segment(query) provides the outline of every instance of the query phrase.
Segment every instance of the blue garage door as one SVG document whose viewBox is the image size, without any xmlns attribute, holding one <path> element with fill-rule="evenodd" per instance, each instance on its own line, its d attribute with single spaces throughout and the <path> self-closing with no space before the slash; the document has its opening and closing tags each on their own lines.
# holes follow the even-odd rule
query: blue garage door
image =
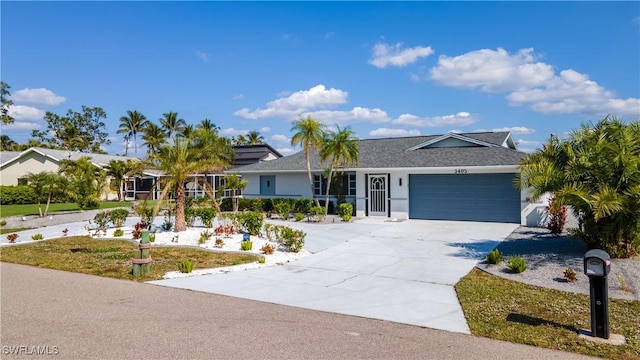
<svg viewBox="0 0 640 360">
<path fill-rule="evenodd" d="M 514 188 L 514 174 L 466 174 L 462 175 L 446 174 L 414 174 L 409 176 L 409 217 L 413 219 L 452 220 L 520 223 L 520 191 Z"/>
</svg>

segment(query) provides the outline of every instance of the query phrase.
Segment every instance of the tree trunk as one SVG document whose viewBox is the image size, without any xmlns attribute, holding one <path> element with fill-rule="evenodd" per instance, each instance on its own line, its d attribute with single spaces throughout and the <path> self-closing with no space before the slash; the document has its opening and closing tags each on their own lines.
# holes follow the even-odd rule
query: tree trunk
<svg viewBox="0 0 640 360">
<path fill-rule="evenodd" d="M 331 166 L 329 172 L 327 182 L 326 194 L 325 203 L 325 214 L 328 214 L 329 200 L 330 192 L 330 188 L 332 180 L 333 170 L 334 170 L 333 166 Z"/>
<path fill-rule="evenodd" d="M 186 229 L 185 212 L 185 207 L 186 195 L 184 187 L 184 184 L 181 182 L 177 184 L 175 204 L 175 232 L 179 232 L 187 230 Z"/>
<path fill-rule="evenodd" d="M 45 216 L 47 216 L 51 200 L 52 196 L 52 192 L 50 191 L 48 195 L 47 203 L 45 208 L 44 215 Z"/>
<path fill-rule="evenodd" d="M 315 195 L 313 178 L 312 176 L 310 162 L 310 156 L 309 151 L 306 151 L 307 172 L 310 185 L 310 186 L 312 197 L 315 203 L 315 206 L 318 207 L 320 206 L 319 201 Z"/>
</svg>

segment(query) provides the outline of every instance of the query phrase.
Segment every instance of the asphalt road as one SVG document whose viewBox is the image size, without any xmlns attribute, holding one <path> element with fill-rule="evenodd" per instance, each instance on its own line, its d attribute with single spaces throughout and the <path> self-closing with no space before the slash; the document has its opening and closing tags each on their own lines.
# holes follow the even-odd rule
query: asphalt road
<svg viewBox="0 0 640 360">
<path fill-rule="evenodd" d="M 192 291 L 5 263 L 0 264 L 1 307 L 1 358 L 106 359 L 366 359 L 578 359 L 587 358 L 578 355 L 390 322 L 309 310 Z M 50 355 L 32 355 L 39 350 Z"/>
</svg>

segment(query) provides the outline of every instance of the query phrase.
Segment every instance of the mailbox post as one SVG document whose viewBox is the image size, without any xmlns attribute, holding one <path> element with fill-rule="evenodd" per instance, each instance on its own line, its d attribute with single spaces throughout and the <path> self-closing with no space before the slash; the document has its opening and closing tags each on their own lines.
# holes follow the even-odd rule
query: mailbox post
<svg viewBox="0 0 640 360">
<path fill-rule="evenodd" d="M 609 274 L 611 262 L 609 254 L 602 250 L 596 249 L 586 252 L 583 258 L 584 264 L 584 273 L 589 277 L 590 287 L 591 317 L 591 336 L 607 339 L 610 337 L 609 328 L 608 293 L 608 288 L 607 275 Z"/>
</svg>

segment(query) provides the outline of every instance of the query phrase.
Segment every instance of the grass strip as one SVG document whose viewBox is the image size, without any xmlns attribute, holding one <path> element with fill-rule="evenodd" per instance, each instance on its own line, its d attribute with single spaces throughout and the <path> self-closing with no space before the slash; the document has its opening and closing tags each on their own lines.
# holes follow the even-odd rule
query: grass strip
<svg viewBox="0 0 640 360">
<path fill-rule="evenodd" d="M 194 262 L 194 269 L 200 269 L 222 267 L 247 263 L 257 261 L 256 257 L 246 254 L 213 252 L 195 248 L 177 247 L 151 247 L 151 256 L 153 260 L 150 273 L 143 277 L 135 277 L 131 275 L 132 265 L 131 258 L 134 250 L 138 250 L 138 245 L 132 242 L 124 240 L 94 240 L 87 236 L 75 236 L 71 237 L 49 240 L 20 245 L 3 247 L 0 259 L 1 261 L 94 275 L 114 278 L 141 281 L 160 280 L 166 272 L 177 271 L 177 264 L 184 259 L 189 259 Z"/>
<path fill-rule="evenodd" d="M 626 344 L 618 346 L 598 344 L 579 338 L 577 333 L 581 329 L 590 329 L 590 299 L 588 295 L 577 294 L 539 287 L 497 277 L 475 268 L 456 285 L 457 294 L 471 331 L 473 335 L 582 354 L 613 359 L 640 359 L 640 301 L 629 301 L 614 299 L 609 299 L 610 325 L 610 333 L 623 335 L 627 340 Z"/>
<path fill-rule="evenodd" d="M 18 205 L 4 205 L 0 206 L 0 217 L 22 216 L 35 215 L 39 215 L 38 204 L 20 204 Z M 55 203 L 50 205 L 48 213 L 50 215 L 56 212 L 67 211 L 80 211 L 81 209 L 77 203 Z M 131 207 L 133 203 L 128 202 L 104 201 L 99 203 L 99 209 L 107 209 L 121 207 Z M 44 211 L 46 204 L 42 204 L 42 210 Z"/>
</svg>

